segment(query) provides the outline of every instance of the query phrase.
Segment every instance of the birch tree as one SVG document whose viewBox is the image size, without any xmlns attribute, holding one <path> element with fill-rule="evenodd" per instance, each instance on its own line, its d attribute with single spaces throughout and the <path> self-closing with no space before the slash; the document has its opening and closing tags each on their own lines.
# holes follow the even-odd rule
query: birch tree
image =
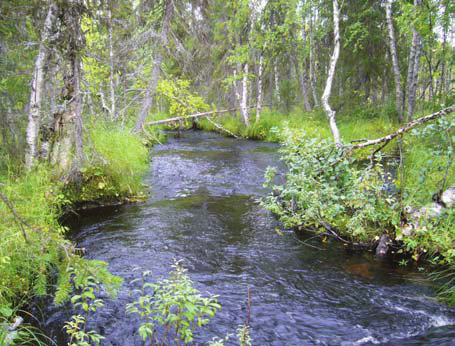
<svg viewBox="0 0 455 346">
<path fill-rule="evenodd" d="M 116 102 L 114 82 L 114 58 L 113 39 L 112 16 L 112 0 L 109 0 L 107 5 L 108 25 L 108 33 L 109 55 L 109 83 L 110 89 L 111 109 L 110 107 L 111 118 L 116 118 Z"/>
<path fill-rule="evenodd" d="M 262 86 L 263 76 L 263 60 L 264 62 L 263 52 L 260 52 L 258 67 L 257 86 L 256 110 L 256 116 L 255 123 L 257 124 L 259 123 L 262 110 L 263 94 Z"/>
<path fill-rule="evenodd" d="M 51 3 L 45 20 L 38 52 L 35 62 L 34 67 L 33 77 L 31 85 L 30 102 L 30 108 L 28 116 L 28 124 L 26 132 L 26 146 L 25 165 L 27 170 L 31 169 L 34 161 L 37 157 L 38 153 L 38 139 L 41 114 L 41 107 L 44 84 L 44 67 L 47 62 L 49 55 L 49 50 L 47 46 L 52 36 L 52 28 L 55 22 L 58 8 L 54 3 Z"/>
<path fill-rule="evenodd" d="M 337 62 L 339 57 L 341 42 L 339 27 L 339 21 L 340 15 L 338 5 L 338 0 L 333 0 L 333 13 L 334 35 L 334 47 L 330 62 L 328 74 L 324 91 L 321 99 L 323 106 L 328 118 L 332 134 L 336 145 L 341 147 L 341 140 L 338 128 L 336 122 L 336 112 L 330 108 L 329 100 Z"/>
</svg>

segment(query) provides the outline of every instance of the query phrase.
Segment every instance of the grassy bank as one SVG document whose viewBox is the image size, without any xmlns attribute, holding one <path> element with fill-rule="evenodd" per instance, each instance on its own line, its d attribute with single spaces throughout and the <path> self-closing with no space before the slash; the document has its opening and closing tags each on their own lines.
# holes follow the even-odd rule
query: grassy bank
<svg viewBox="0 0 455 346">
<path fill-rule="evenodd" d="M 298 130 L 304 130 L 309 137 L 328 138 L 332 138 L 325 113 L 321 110 L 317 110 L 310 112 L 306 112 L 296 107 L 290 114 L 284 114 L 273 111 L 266 108 L 261 114 L 260 121 L 256 124 L 255 113 L 252 114 L 251 125 L 247 128 L 240 119 L 238 115 L 227 115 L 212 119 L 228 130 L 245 138 L 273 142 L 278 142 L 282 140 L 277 130 L 282 129 L 287 125 L 290 128 Z M 397 126 L 396 122 L 384 113 L 371 117 L 367 111 L 359 114 L 352 114 L 340 115 L 338 118 L 338 125 L 344 142 L 366 138 L 367 135 L 370 138 L 380 137 L 392 131 Z M 198 121 L 201 128 L 205 130 L 219 132 L 217 128 L 207 120 L 202 119 Z"/>
<path fill-rule="evenodd" d="M 75 278 L 79 275 L 92 275 L 110 286 L 118 284 L 118 280 L 110 275 L 105 264 L 82 260 L 74 247 L 65 237 L 66 230 L 57 223 L 64 210 L 73 209 L 87 202 L 100 202 L 104 203 L 142 199 L 145 197 L 142 182 L 142 175 L 148 167 L 148 150 L 145 146 L 143 140 L 126 129 L 99 123 L 95 125 L 87 125 L 90 129 L 85 139 L 86 144 L 85 148 L 86 162 L 77 172 L 62 172 L 48 165 L 41 164 L 29 172 L 22 171 L 18 165 L 11 166 L 1 173 L 0 189 L 2 200 L 0 204 L 0 216 L 2 220 L 0 224 L 0 267 L 0 323 L 14 323 L 17 317 L 27 315 L 22 309 L 36 297 L 54 295 L 59 304 L 68 299 L 73 288 Z M 34 339 L 33 335 L 40 332 L 25 324 L 20 326 L 14 335 L 16 341 Z M 4 328 L 0 328 L 0 345 L 6 344 L 7 338 L 13 335 Z M 36 338 L 35 343 L 40 341 Z"/>
</svg>

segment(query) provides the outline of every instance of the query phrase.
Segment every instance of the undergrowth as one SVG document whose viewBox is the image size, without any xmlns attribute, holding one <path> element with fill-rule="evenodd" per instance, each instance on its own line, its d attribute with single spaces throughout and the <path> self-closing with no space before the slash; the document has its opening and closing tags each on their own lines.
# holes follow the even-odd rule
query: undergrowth
<svg viewBox="0 0 455 346">
<path fill-rule="evenodd" d="M 109 201 L 121 200 L 127 198 L 131 199 L 144 198 L 142 177 L 148 166 L 149 159 L 148 150 L 143 141 L 140 137 L 132 133 L 126 128 L 120 128 L 104 123 L 91 125 L 85 148 L 87 159 L 86 163 L 80 170 L 82 182 L 73 182 L 66 189 L 67 199 L 75 203 L 94 201 L 98 200 Z"/>
<path fill-rule="evenodd" d="M 27 324 L 22 324 L 15 330 L 4 329 L 9 328 L 19 316 L 25 313 L 20 309 L 36 297 L 54 295 L 58 304 L 70 298 L 72 290 L 78 289 L 77 277 L 93 277 L 105 286 L 115 284 L 116 280 L 107 270 L 107 264 L 95 261 L 88 261 L 79 257 L 75 248 L 65 237 L 65 228 L 60 226 L 58 221 L 64 211 L 69 206 L 82 202 L 97 200 L 118 200 L 144 198 L 142 176 L 148 165 L 148 151 L 142 139 L 125 129 L 99 123 L 90 127 L 90 133 L 85 142 L 86 163 L 74 177 L 74 172 L 65 176 L 57 169 L 45 164 L 36 165 L 31 172 L 22 172 L 17 165 L 2 171 L 0 183 L 0 235 L 0 345 L 5 344 L 7 339 L 41 340 L 40 333 Z"/>
</svg>

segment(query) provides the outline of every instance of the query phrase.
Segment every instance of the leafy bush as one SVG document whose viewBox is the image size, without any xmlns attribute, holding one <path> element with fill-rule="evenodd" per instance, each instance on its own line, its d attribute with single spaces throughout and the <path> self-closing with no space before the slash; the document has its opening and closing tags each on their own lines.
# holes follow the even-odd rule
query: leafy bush
<svg viewBox="0 0 455 346">
<path fill-rule="evenodd" d="M 193 341 L 193 332 L 197 329 L 209 323 L 209 321 L 221 307 L 217 302 L 216 296 L 211 296 L 207 298 L 202 297 L 199 292 L 193 285 L 187 274 L 185 274 L 186 270 L 182 265 L 181 261 L 178 261 L 173 265 L 174 271 L 170 273 L 169 279 L 164 279 L 154 283 L 145 282 L 145 278 L 149 273 L 147 272 L 143 273 L 143 283 L 140 297 L 132 303 L 127 305 L 126 309 L 127 313 L 136 313 L 142 318 L 143 322 L 139 328 L 139 333 L 144 340 L 155 338 L 158 344 L 165 344 L 168 337 L 173 337 L 178 345 L 181 339 L 186 344 Z M 155 323 L 158 323 L 164 327 L 164 332 L 161 342 L 158 342 Z M 150 294 L 145 294 L 148 289 L 152 290 Z"/>
<path fill-rule="evenodd" d="M 276 169 L 270 167 L 267 172 L 265 185 L 271 187 L 274 193 L 265 199 L 262 203 L 265 207 L 275 213 L 287 227 L 295 227 L 312 228 L 319 233 L 326 233 L 348 238 L 352 241 L 371 242 L 378 238 L 385 230 L 393 234 L 399 223 L 399 215 L 394 198 L 386 194 L 384 190 L 384 179 L 388 176 L 379 162 L 372 168 L 366 169 L 351 156 L 337 149 L 331 140 L 308 138 L 303 131 L 290 130 L 286 127 L 282 133 L 284 144 L 281 150 L 282 158 L 287 166 L 286 181 L 285 185 L 274 185 L 273 181 L 276 174 Z"/>
<path fill-rule="evenodd" d="M 59 289 L 55 297 L 55 302 L 60 303 L 68 298 L 68 286 L 72 286 L 72 288 L 76 293 L 71 296 L 71 304 L 76 308 L 82 310 L 80 314 L 73 315 L 70 321 L 66 322 L 64 328 L 70 337 L 69 346 L 88 346 L 92 344 L 98 345 L 104 337 L 93 330 L 87 330 L 86 326 L 91 314 L 95 312 L 104 305 L 103 300 L 96 297 L 96 293 L 100 291 L 102 285 L 112 297 L 116 295 L 122 281 L 122 279 L 109 273 L 107 269 L 107 263 L 102 261 L 87 260 L 77 257 L 73 257 L 67 268 L 66 273 L 60 276 Z"/>
</svg>

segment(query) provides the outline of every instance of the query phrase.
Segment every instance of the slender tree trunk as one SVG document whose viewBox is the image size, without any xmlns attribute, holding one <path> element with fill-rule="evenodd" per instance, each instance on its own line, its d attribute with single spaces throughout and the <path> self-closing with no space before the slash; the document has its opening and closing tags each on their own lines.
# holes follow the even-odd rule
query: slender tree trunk
<svg viewBox="0 0 455 346">
<path fill-rule="evenodd" d="M 275 58 L 273 67 L 274 69 L 274 78 L 275 94 L 278 105 L 282 104 L 281 103 L 280 90 L 279 78 L 279 74 L 277 61 Z"/>
<path fill-rule="evenodd" d="M 441 65 L 440 80 L 436 92 L 439 96 L 440 97 L 443 95 L 445 83 L 446 62 L 447 37 L 447 25 L 443 25 L 443 39 L 442 48 Z M 447 10 L 447 6 L 445 6 L 445 13 Z M 446 13 L 443 14 L 446 15 Z"/>
<path fill-rule="evenodd" d="M 329 99 L 331 92 L 332 85 L 335 73 L 336 66 L 340 51 L 341 41 L 339 29 L 339 15 L 338 0 L 333 0 L 333 10 L 334 32 L 334 49 L 331 57 L 327 80 L 324 92 L 321 99 L 324 109 L 327 115 L 334 140 L 336 145 L 339 146 L 341 145 L 341 140 L 338 128 L 336 122 L 336 112 L 332 110 L 329 104 Z"/>
<path fill-rule="evenodd" d="M 306 57 L 304 57 L 303 62 L 303 68 L 301 71 L 299 60 L 296 54 L 293 50 L 293 57 L 295 69 L 296 73 L 298 77 L 303 99 L 304 99 L 304 105 L 307 112 L 311 111 L 311 105 L 309 101 L 308 93 L 307 80 L 308 80 L 307 75 L 306 61 Z M 302 33 L 303 45 L 306 46 L 307 42 L 307 37 L 305 29 L 305 21 L 303 15 L 302 20 Z"/>
<path fill-rule="evenodd" d="M 388 29 L 389 39 L 390 54 L 391 54 L 393 68 L 395 87 L 395 101 L 396 111 L 399 118 L 400 123 L 404 122 L 403 121 L 403 94 L 401 86 L 400 74 L 396 44 L 395 36 L 392 17 L 392 0 L 386 0 L 386 17 Z"/>
<path fill-rule="evenodd" d="M 421 50 L 421 39 L 420 35 L 413 24 L 413 34 L 412 45 L 410 50 L 408 70 L 407 85 L 407 120 L 408 122 L 412 120 L 414 115 L 416 99 L 416 95 L 418 79 L 419 63 L 420 56 Z M 416 12 L 418 6 L 421 4 L 421 0 L 414 0 L 414 6 Z"/>
<path fill-rule="evenodd" d="M 303 66 L 303 74 L 298 61 L 298 60 L 294 54 L 293 57 L 293 61 L 295 69 L 296 74 L 298 78 L 304 102 L 305 109 L 307 112 L 311 111 L 311 105 L 309 101 L 308 93 L 308 89 L 306 83 L 306 79 L 305 66 Z"/>
<path fill-rule="evenodd" d="M 160 75 L 161 70 L 161 66 L 163 58 L 163 51 L 168 42 L 167 36 L 170 24 L 170 20 L 172 15 L 173 9 L 173 4 L 171 0 L 167 0 L 166 3 L 165 14 L 160 35 L 160 46 L 158 49 L 153 66 L 151 78 L 145 93 L 145 99 L 133 130 L 135 132 L 141 132 L 145 122 L 151 108 L 153 96 L 154 96 Z"/>
<path fill-rule="evenodd" d="M 273 72 L 269 70 L 269 100 L 270 108 L 273 109 L 274 101 L 273 94 L 274 96 L 274 91 L 273 84 L 274 76 Z"/>
<path fill-rule="evenodd" d="M 248 97 L 248 81 L 249 65 L 247 61 L 243 66 L 242 88 L 241 101 L 240 105 L 241 111 L 245 125 L 248 127 L 250 126 L 249 119 Z"/>
<path fill-rule="evenodd" d="M 108 20 L 108 29 L 109 57 L 110 73 L 109 77 L 110 91 L 111 106 L 110 111 L 112 119 L 116 118 L 116 102 L 115 93 L 114 70 L 114 55 L 113 46 L 112 23 L 112 0 L 110 0 L 107 5 L 108 9 L 107 8 Z"/>
<path fill-rule="evenodd" d="M 83 142 L 83 131 L 82 108 L 82 104 L 81 81 L 81 63 L 79 55 L 77 55 L 74 60 L 73 71 L 75 87 L 75 127 L 74 138 L 75 142 L 76 162 L 76 167 L 80 169 L 83 165 L 84 161 Z"/>
<path fill-rule="evenodd" d="M 262 106 L 263 92 L 262 88 L 263 68 L 263 54 L 262 52 L 260 53 L 258 71 L 257 86 L 257 90 L 256 111 L 256 116 L 255 123 L 257 124 L 259 123 L 262 110 Z"/>
<path fill-rule="evenodd" d="M 51 3 L 46 17 L 39 47 L 38 55 L 35 61 L 34 72 L 31 86 L 30 103 L 30 107 L 28 119 L 28 124 L 26 134 L 26 146 L 25 165 L 27 170 L 31 169 L 34 161 L 37 157 L 38 153 L 38 136 L 39 134 L 41 105 L 44 82 L 44 67 L 47 62 L 49 54 L 48 48 L 46 46 L 52 33 L 52 26 L 56 19 L 56 14 L 58 9 L 55 4 Z"/>
<path fill-rule="evenodd" d="M 315 108 L 320 106 L 319 99 L 316 88 L 316 83 L 314 67 L 313 50 L 313 32 L 312 17 L 310 17 L 310 46 L 309 53 L 310 75 L 310 87 L 311 87 L 314 104 Z"/>
</svg>

